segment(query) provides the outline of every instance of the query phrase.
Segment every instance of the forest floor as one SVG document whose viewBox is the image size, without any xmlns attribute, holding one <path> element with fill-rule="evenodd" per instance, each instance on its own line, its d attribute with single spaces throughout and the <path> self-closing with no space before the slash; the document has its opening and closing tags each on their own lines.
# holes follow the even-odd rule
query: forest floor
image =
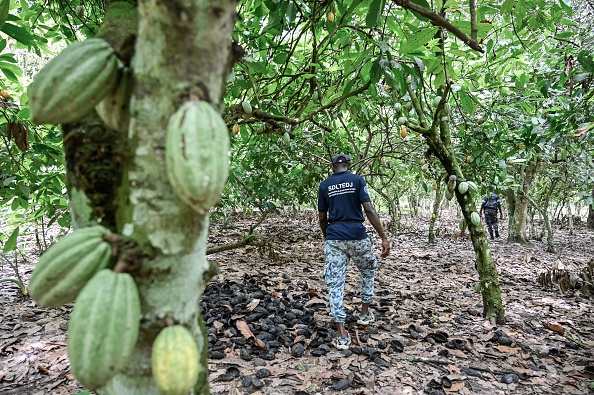
<svg viewBox="0 0 594 395">
<path fill-rule="evenodd" d="M 256 243 L 208 256 L 220 266 L 220 274 L 211 279 L 204 294 L 211 349 L 209 361 L 211 391 L 213 395 L 348 394 L 594 394 L 594 298 L 572 288 L 564 294 L 555 286 L 539 286 L 538 277 L 553 268 L 561 275 L 563 269 L 576 274 L 585 267 L 594 267 L 594 234 L 577 225 L 574 236 L 558 225 L 555 229 L 557 253 L 546 252 L 546 246 L 538 240 L 527 246 L 496 240 L 490 247 L 498 269 L 507 322 L 497 327 L 482 317 L 482 297 L 473 289 L 478 280 L 472 244 L 468 238 L 459 236 L 454 214 L 445 212 L 439 222 L 437 244 L 427 244 L 428 221 L 421 217 L 401 219 L 398 234 L 390 236 L 392 247 L 390 256 L 381 260 L 376 276 L 376 298 L 371 308 L 377 321 L 367 327 L 357 326 L 353 315 L 360 307 L 358 273 L 353 265 L 348 269 L 344 303 L 348 310 L 347 327 L 354 342 L 350 350 L 341 352 L 332 347 L 333 326 L 328 315 L 328 298 L 323 278 L 323 244 L 315 212 L 301 212 L 268 218 L 257 230 Z M 76 394 L 84 391 L 70 374 L 65 345 L 67 322 L 71 306 L 54 309 L 44 309 L 22 295 L 13 283 L 1 282 L 0 291 L 0 395 Z M 213 222 L 208 246 L 237 242 L 257 219 L 237 215 L 224 225 Z M 27 281 L 38 255 L 32 240 L 26 261 L 19 263 L 19 272 Z M 0 279 L 14 278 L 13 270 L 4 259 L 0 265 Z M 374 235 L 376 251 L 381 243 Z"/>
</svg>

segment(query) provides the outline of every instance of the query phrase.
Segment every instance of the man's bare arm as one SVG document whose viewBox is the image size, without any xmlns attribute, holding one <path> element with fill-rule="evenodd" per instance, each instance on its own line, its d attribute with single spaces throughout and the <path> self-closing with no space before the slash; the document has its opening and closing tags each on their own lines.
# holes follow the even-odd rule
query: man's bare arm
<svg viewBox="0 0 594 395">
<path fill-rule="evenodd" d="M 319 213 L 319 220 L 320 228 L 322 231 L 324 238 L 326 238 L 326 232 L 328 225 L 327 212 L 321 211 Z"/>
<path fill-rule="evenodd" d="M 381 257 L 385 257 L 389 255 L 390 249 L 390 244 L 388 239 L 381 224 L 380 218 L 376 211 L 371 202 L 364 202 L 363 205 L 364 210 L 368 219 L 381 238 L 382 240 L 382 248 Z"/>
</svg>

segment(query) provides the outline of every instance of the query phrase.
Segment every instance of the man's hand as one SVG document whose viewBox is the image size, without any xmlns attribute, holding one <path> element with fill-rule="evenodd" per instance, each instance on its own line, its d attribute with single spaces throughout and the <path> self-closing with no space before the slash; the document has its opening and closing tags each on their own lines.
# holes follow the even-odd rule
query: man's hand
<svg viewBox="0 0 594 395">
<path fill-rule="evenodd" d="M 383 258 L 387 257 L 389 255 L 390 249 L 390 243 L 388 239 L 387 238 L 383 238 L 385 239 L 382 239 L 382 251 L 380 255 Z"/>
</svg>

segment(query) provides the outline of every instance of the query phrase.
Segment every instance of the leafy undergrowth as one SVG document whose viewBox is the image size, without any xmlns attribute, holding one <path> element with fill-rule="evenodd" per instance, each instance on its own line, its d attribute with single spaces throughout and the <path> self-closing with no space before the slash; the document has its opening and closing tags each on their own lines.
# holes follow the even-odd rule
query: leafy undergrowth
<svg viewBox="0 0 594 395">
<path fill-rule="evenodd" d="M 584 268 L 594 257 L 594 233 L 581 228 L 571 237 L 565 229 L 556 229 L 557 254 L 548 254 L 540 241 L 528 246 L 495 241 L 490 245 L 500 273 L 507 323 L 497 328 L 481 317 L 481 296 L 473 289 L 478 280 L 470 239 L 456 237 L 457 220 L 446 213 L 440 223 L 440 237 L 435 245 L 426 244 L 427 220 L 420 218 L 402 220 L 400 234 L 392 236 L 392 254 L 381 262 L 376 277 L 376 299 L 372 307 L 377 321 L 367 327 L 357 326 L 353 315 L 360 306 L 357 269 L 350 266 L 347 276 L 345 303 L 350 314 L 346 324 L 354 344 L 350 350 L 341 352 L 332 347 L 333 326 L 328 315 L 327 293 L 321 275 L 323 268 L 322 242 L 315 212 L 297 212 L 266 220 L 258 230 L 255 244 L 212 255 L 208 257 L 219 264 L 221 273 L 212 279 L 207 288 L 204 303 L 211 347 L 209 364 L 211 388 L 213 394 L 411 394 L 508 394 L 585 394 L 594 380 L 594 338 L 593 299 L 573 290 L 563 295 L 555 288 L 543 289 L 538 283 L 538 275 L 551 267 Z M 0 394 L 71 394 L 82 391 L 70 375 L 65 346 L 65 333 L 69 308 L 45 309 L 20 296 L 16 286 L 2 282 L 0 291 L 3 302 L 0 308 Z M 238 241 L 256 220 L 240 216 L 230 219 L 226 225 L 214 223 L 208 244 L 215 245 Z M 21 269 L 28 278 L 34 259 Z M 10 277 L 9 269 L 3 264 L 0 278 Z"/>
</svg>

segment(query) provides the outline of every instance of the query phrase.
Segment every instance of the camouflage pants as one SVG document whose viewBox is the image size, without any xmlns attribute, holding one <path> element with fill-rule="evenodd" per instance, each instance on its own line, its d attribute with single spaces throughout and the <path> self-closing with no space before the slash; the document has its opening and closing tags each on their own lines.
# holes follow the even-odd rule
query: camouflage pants
<svg viewBox="0 0 594 395">
<path fill-rule="evenodd" d="M 497 233 L 499 232 L 498 225 L 497 211 L 493 210 L 485 209 L 484 214 L 485 212 L 485 221 L 487 225 L 489 234 L 493 237 L 493 230 Z"/>
<path fill-rule="evenodd" d="M 335 322 L 344 323 L 346 317 L 346 313 L 343 302 L 344 294 L 344 289 L 347 269 L 350 258 L 355 263 L 360 273 L 361 279 L 361 298 L 363 303 L 370 303 L 374 295 L 374 279 L 375 271 L 378 266 L 377 260 L 373 252 L 371 238 L 362 240 L 327 240 L 324 245 L 324 251 L 326 259 L 324 274 L 324 279 L 328 286 L 330 306 L 331 310 L 330 314 L 333 318 Z"/>
</svg>

